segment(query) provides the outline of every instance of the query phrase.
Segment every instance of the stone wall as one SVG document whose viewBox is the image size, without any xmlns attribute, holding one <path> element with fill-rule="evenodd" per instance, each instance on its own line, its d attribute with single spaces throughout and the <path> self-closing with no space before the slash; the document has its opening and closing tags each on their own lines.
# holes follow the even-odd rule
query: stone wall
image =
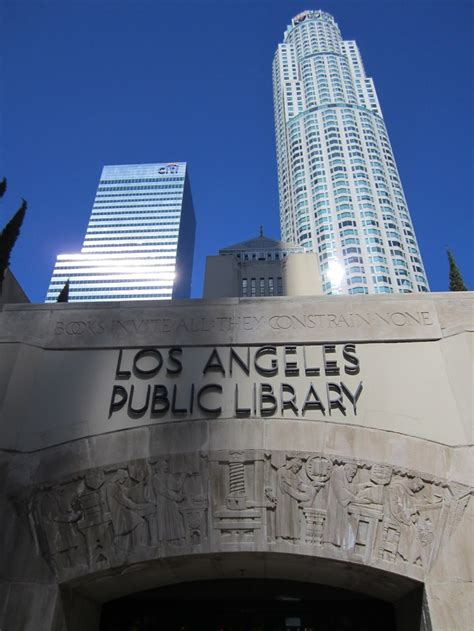
<svg viewBox="0 0 474 631">
<path fill-rule="evenodd" d="M 0 628 L 47 630 L 97 629 L 101 603 L 146 588 L 194 579 L 252 577 L 297 579 L 352 589 L 396 603 L 406 602 L 419 584 L 425 586 L 424 630 L 468 629 L 472 557 L 469 534 L 472 521 L 471 436 L 472 410 L 472 294 L 465 293 L 392 297 L 234 300 L 102 305 L 5 306 L 0 314 L 0 405 L 2 573 L 0 587 Z M 89 621 L 78 623 L 77 610 Z M 27 611 L 18 606 L 27 599 L 30 605 Z"/>
<path fill-rule="evenodd" d="M 282 279 L 282 294 L 289 297 L 314 296 L 322 294 L 322 283 L 317 255 L 312 252 L 292 253 L 284 258 L 276 260 L 241 260 L 229 255 L 207 256 L 206 261 L 206 268 L 204 281 L 203 298 L 210 300 L 226 297 L 237 297 L 242 295 L 242 278 L 247 279 L 248 284 L 247 289 L 249 297 L 251 293 L 251 279 L 256 280 L 256 295 L 260 294 L 260 280 L 264 278 L 265 293 L 268 294 L 268 279 L 272 279 L 274 286 L 274 294 L 278 296 L 278 278 Z"/>
</svg>

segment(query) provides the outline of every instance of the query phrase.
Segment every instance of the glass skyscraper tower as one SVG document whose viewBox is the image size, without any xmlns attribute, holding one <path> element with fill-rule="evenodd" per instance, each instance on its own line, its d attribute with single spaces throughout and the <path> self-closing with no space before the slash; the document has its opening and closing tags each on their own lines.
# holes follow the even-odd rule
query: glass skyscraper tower
<svg viewBox="0 0 474 631">
<path fill-rule="evenodd" d="M 102 172 L 85 238 L 81 252 L 76 254 L 59 254 L 45 301 L 54 302 L 66 281 L 70 281 L 69 302 L 186 298 L 190 297 L 195 234 L 195 219 L 186 163 L 150 164 L 105 166 Z"/>
<path fill-rule="evenodd" d="M 294 18 L 284 34 L 284 42 L 278 45 L 273 64 L 273 79 L 280 208 L 281 235 L 283 240 L 294 242 L 318 253 L 323 281 L 323 292 L 329 294 L 345 293 L 356 294 L 429 291 L 427 280 L 373 80 L 366 75 L 356 41 L 343 41 L 339 29 L 332 16 L 322 11 L 305 11 Z"/>
</svg>

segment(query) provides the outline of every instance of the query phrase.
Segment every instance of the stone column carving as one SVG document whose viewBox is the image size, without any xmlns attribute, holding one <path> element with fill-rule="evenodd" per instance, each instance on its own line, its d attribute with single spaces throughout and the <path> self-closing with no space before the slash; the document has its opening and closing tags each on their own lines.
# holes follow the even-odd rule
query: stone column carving
<svg viewBox="0 0 474 631">
<path fill-rule="evenodd" d="M 213 467 L 212 471 L 214 498 L 214 508 L 213 512 L 214 526 L 220 534 L 221 541 L 225 544 L 242 543 L 254 541 L 257 533 L 261 533 L 262 525 L 262 510 L 267 504 L 271 504 L 271 500 L 263 497 L 263 456 L 257 452 L 252 453 L 245 451 L 220 452 L 213 460 Z"/>
</svg>

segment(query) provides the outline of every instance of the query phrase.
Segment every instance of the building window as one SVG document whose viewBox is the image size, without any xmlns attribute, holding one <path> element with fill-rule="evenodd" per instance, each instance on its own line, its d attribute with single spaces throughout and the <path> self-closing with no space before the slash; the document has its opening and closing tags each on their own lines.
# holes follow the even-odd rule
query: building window
<svg viewBox="0 0 474 631">
<path fill-rule="evenodd" d="M 274 281 L 273 277 L 270 277 L 268 280 L 268 295 L 270 296 L 274 296 Z"/>
<path fill-rule="evenodd" d="M 283 295 L 283 288 L 282 277 L 278 277 L 277 280 L 277 295 Z"/>
<path fill-rule="evenodd" d="M 360 287 L 349 288 L 348 291 L 349 294 L 368 294 L 368 288 L 366 287 L 362 287 L 358 286 Z"/>
<path fill-rule="evenodd" d="M 257 279 L 253 278 L 251 280 L 251 296 L 254 297 L 256 296 L 256 280 Z"/>
<path fill-rule="evenodd" d="M 242 281 L 242 290 L 241 294 L 243 297 L 247 297 L 248 295 L 248 282 L 247 278 L 243 278 Z"/>
</svg>

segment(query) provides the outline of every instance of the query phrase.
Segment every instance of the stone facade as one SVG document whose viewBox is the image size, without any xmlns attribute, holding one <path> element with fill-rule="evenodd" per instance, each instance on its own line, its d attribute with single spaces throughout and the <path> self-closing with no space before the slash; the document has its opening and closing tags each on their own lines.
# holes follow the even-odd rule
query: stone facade
<svg viewBox="0 0 474 631">
<path fill-rule="evenodd" d="M 51 631 L 99 628 L 100 604 L 130 593 L 189 580 L 246 577 L 304 580 L 353 590 L 401 604 L 422 584 L 424 588 L 423 616 L 417 627 L 399 621 L 399 628 L 440 631 L 469 628 L 472 578 L 472 469 L 470 452 L 472 419 L 472 294 L 458 293 L 383 297 L 279 298 L 98 305 L 6 305 L 0 313 L 0 517 L 1 537 L 0 628 Z"/>
<path fill-rule="evenodd" d="M 259 237 L 221 249 L 218 256 L 207 256 L 204 284 L 203 298 L 213 300 L 227 297 L 314 296 L 322 294 L 322 282 L 318 258 L 315 253 L 307 252 L 300 246 L 271 239 L 264 236 L 262 227 Z"/>
</svg>

